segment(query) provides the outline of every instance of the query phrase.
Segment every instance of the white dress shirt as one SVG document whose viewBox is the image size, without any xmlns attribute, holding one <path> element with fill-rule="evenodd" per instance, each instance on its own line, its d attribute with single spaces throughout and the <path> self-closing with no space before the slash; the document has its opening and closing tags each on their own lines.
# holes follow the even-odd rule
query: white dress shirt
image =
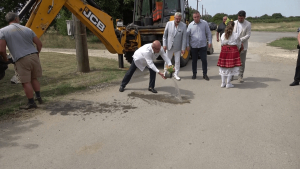
<svg viewBox="0 0 300 169">
<path fill-rule="evenodd" d="M 221 46 L 226 45 L 237 45 L 240 50 L 241 45 L 241 41 L 238 33 L 233 32 L 231 36 L 227 39 L 225 37 L 225 33 L 222 34 L 221 39 Z"/>
<path fill-rule="evenodd" d="M 154 65 L 153 61 L 160 55 L 163 59 L 169 66 L 173 64 L 171 63 L 170 59 L 166 56 L 166 54 L 163 49 L 163 47 L 162 46 L 159 53 L 154 53 L 153 49 L 152 48 L 152 43 L 150 43 L 144 45 L 134 52 L 133 59 L 136 66 L 142 71 L 144 70 L 146 66 L 154 71 L 158 73 L 159 71 L 155 65 Z"/>
</svg>

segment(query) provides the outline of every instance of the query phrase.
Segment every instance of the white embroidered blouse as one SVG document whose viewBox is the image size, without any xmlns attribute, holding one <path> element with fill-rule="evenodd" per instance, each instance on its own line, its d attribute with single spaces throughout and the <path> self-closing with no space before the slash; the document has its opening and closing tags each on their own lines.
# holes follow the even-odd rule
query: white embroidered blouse
<svg viewBox="0 0 300 169">
<path fill-rule="evenodd" d="M 222 34 L 221 39 L 221 46 L 226 45 L 237 45 L 237 46 L 240 50 L 241 46 L 241 41 L 238 34 L 234 32 L 233 32 L 231 36 L 227 39 L 225 37 L 225 33 Z"/>
</svg>

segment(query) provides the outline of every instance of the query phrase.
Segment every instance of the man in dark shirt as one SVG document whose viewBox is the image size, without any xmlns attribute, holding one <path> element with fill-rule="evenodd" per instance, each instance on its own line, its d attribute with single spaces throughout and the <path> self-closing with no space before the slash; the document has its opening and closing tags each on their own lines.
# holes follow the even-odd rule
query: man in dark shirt
<svg viewBox="0 0 300 169">
<path fill-rule="evenodd" d="M 300 79 L 300 26 L 298 29 L 298 39 L 297 37 L 298 41 L 298 55 L 296 67 L 294 79 L 294 82 L 290 84 L 290 86 L 294 86 L 299 85 Z"/>
<path fill-rule="evenodd" d="M 226 23 L 227 17 L 228 16 L 224 16 L 223 19 L 223 21 L 218 27 L 216 35 L 217 39 L 217 42 L 219 42 L 219 37 L 221 37 L 225 30 L 226 26 L 225 21 Z"/>
</svg>

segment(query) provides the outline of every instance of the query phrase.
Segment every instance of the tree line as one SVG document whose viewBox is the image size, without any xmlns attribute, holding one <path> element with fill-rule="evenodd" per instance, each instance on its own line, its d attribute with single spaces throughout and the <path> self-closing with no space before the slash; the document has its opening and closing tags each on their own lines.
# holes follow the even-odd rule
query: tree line
<svg viewBox="0 0 300 169">
<path fill-rule="evenodd" d="M 252 17 L 250 16 L 245 18 L 250 22 L 253 23 L 274 23 L 285 22 L 300 21 L 300 16 L 294 16 L 286 17 L 284 16 L 280 13 L 272 13 L 274 14 L 270 15 L 265 14 L 259 17 Z M 218 13 L 213 16 L 209 15 L 205 16 L 202 17 L 209 22 L 213 22 L 219 24 L 221 23 L 224 16 L 226 16 L 230 19 L 235 20 L 237 20 L 238 17 L 237 14 L 230 15 L 223 13 Z"/>
</svg>

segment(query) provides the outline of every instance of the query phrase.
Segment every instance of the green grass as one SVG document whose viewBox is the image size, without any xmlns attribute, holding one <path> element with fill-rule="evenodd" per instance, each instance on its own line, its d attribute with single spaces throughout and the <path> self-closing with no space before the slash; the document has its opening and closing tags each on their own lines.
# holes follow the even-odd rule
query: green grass
<svg viewBox="0 0 300 169">
<path fill-rule="evenodd" d="M 90 69 L 92 70 L 88 73 L 81 73 L 77 72 L 77 64 L 75 55 L 71 55 L 55 53 L 41 53 L 40 56 L 43 72 L 43 76 L 39 80 L 41 87 L 41 94 L 45 102 L 49 102 L 57 97 L 78 91 L 87 89 L 88 87 L 100 84 L 117 80 L 123 77 L 126 71 L 118 68 L 118 62 L 115 60 L 104 58 L 89 57 Z M 6 76 L 0 81 L 0 117 L 3 117 L 17 111 L 19 106 L 27 103 L 27 99 L 25 95 L 21 84 L 10 84 L 10 80 L 14 73 L 13 65 L 9 65 L 9 67 L 6 72 Z"/>
<path fill-rule="evenodd" d="M 259 31 L 276 32 L 296 32 L 298 28 L 300 25 L 300 21 L 295 21 L 293 22 L 289 22 L 271 23 L 252 23 L 251 26 L 251 30 L 254 31 Z"/>
<path fill-rule="evenodd" d="M 270 46 L 279 47 L 284 49 L 293 50 L 297 49 L 297 45 L 298 43 L 297 38 L 291 37 L 284 37 L 280 39 L 278 39 L 268 44 Z"/>
<path fill-rule="evenodd" d="M 76 45 L 76 43 L 74 37 L 70 36 L 65 36 L 58 34 L 60 33 L 53 32 L 50 32 L 43 34 L 40 39 L 42 42 L 44 48 L 62 48 L 71 49 L 75 49 Z M 87 38 L 87 45 L 89 49 L 106 49 L 105 45 L 103 45 L 99 39 L 94 35 L 89 35 Z"/>
</svg>

